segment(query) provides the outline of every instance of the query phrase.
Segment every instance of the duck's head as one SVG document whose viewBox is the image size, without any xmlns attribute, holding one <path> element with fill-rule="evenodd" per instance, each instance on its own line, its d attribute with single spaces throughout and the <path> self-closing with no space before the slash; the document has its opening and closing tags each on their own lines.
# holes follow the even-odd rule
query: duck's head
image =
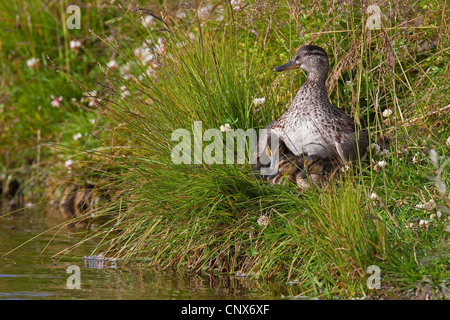
<svg viewBox="0 0 450 320">
<path fill-rule="evenodd" d="M 329 66 L 329 61 L 328 56 L 325 50 L 319 46 L 311 45 L 307 45 L 300 48 L 295 55 L 290 61 L 283 65 L 273 68 L 273 70 L 278 72 L 286 70 L 299 68 L 304 70 L 308 72 L 308 76 L 326 76 L 328 72 Z"/>
</svg>

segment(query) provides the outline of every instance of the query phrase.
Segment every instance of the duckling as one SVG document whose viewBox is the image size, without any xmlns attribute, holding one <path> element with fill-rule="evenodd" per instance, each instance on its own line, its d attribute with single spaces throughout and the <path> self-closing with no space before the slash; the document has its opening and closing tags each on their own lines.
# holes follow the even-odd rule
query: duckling
<svg viewBox="0 0 450 320">
<path fill-rule="evenodd" d="M 302 167 L 302 163 L 298 160 L 301 160 L 288 150 L 282 150 L 277 162 L 275 166 L 277 169 L 276 173 L 274 173 L 268 176 L 268 181 L 272 184 L 281 184 L 285 185 L 288 182 L 295 182 L 295 175 L 298 170 Z"/>
<path fill-rule="evenodd" d="M 310 189 L 314 189 L 322 185 L 322 184 L 325 180 L 325 178 L 320 174 L 316 174 L 316 173 L 308 175 L 307 178 L 302 178 L 300 177 L 300 173 L 298 173 L 296 177 L 295 183 L 299 189 L 300 193 Z"/>
<path fill-rule="evenodd" d="M 306 178 L 310 174 L 316 174 L 329 175 L 333 170 L 336 165 L 336 163 L 328 160 L 329 159 L 322 159 L 316 156 L 309 156 L 304 158 L 303 170 L 300 172 L 299 177 L 302 178 Z"/>
<path fill-rule="evenodd" d="M 303 168 L 303 159 L 294 155 L 291 151 L 287 149 L 284 143 L 277 140 L 272 140 L 269 134 L 266 139 L 268 140 L 263 143 L 259 142 L 261 146 L 260 153 L 254 153 L 260 155 L 255 159 L 256 163 L 252 167 L 254 173 L 256 173 L 259 179 L 266 180 L 273 184 L 279 184 L 283 181 L 295 181 L 295 172 Z M 261 161 L 262 155 L 265 155 L 266 164 Z"/>
<path fill-rule="evenodd" d="M 302 171 L 298 171 L 295 177 L 295 182 L 302 192 L 308 190 L 306 189 L 315 188 L 320 185 L 326 180 L 326 176 L 332 168 L 332 164 L 330 161 L 322 159 L 315 157 L 307 157 L 304 161 L 304 168 Z"/>
<path fill-rule="evenodd" d="M 344 164 L 365 155 L 368 144 L 368 136 L 367 131 L 359 128 L 349 116 L 330 102 L 326 88 L 325 82 L 329 69 L 329 61 L 327 53 L 323 48 L 313 45 L 308 45 L 300 48 L 292 59 L 284 65 L 274 68 L 277 73 L 285 70 L 301 68 L 307 72 L 307 78 L 301 87 L 287 111 L 277 120 L 270 123 L 266 126 L 264 132 L 260 137 L 258 143 L 258 148 L 254 155 L 257 165 L 253 166 L 256 170 L 261 168 L 259 159 L 270 144 L 272 137 L 279 139 L 279 148 L 284 148 L 292 154 L 289 158 L 297 157 L 296 161 L 302 164 L 299 169 L 303 170 L 303 163 L 301 159 L 309 157 L 323 160 L 328 166 L 337 162 Z M 276 162 L 271 158 L 271 167 Z"/>
</svg>

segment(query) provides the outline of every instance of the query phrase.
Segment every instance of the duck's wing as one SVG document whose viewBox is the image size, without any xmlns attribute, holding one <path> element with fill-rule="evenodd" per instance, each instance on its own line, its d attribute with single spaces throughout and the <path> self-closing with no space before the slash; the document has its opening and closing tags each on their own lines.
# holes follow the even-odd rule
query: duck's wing
<svg viewBox="0 0 450 320">
<path fill-rule="evenodd" d="M 325 124 L 327 130 L 323 130 L 322 134 L 324 139 L 334 152 L 334 156 L 329 158 L 337 158 L 343 163 L 357 159 L 358 155 L 362 157 L 365 153 L 368 145 L 368 135 L 366 130 L 362 130 L 358 125 L 356 125 L 352 118 L 334 105 L 326 125 Z"/>
<path fill-rule="evenodd" d="M 340 140 L 339 143 L 341 155 L 346 161 L 354 161 L 364 156 L 369 143 L 369 139 L 367 131 L 363 129 L 361 129 L 359 125 L 355 124 L 354 120 L 342 111 L 336 107 L 336 108 L 340 113 L 339 117 L 334 118 L 336 119 L 334 120 L 341 124 L 340 128 L 338 125 L 338 132 L 340 136 Z"/>
<path fill-rule="evenodd" d="M 369 139 L 367 131 L 363 129 L 359 129 L 359 130 L 351 132 L 346 140 L 341 144 L 342 152 L 346 159 L 350 161 L 356 160 L 365 156 L 369 142 Z"/>
</svg>

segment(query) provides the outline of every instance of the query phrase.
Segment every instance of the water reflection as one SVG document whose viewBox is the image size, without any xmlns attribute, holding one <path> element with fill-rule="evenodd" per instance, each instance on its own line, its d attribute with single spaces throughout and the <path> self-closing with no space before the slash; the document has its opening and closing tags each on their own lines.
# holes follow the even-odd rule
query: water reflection
<svg viewBox="0 0 450 320">
<path fill-rule="evenodd" d="M 10 253 L 0 259 L 0 299 L 279 299 L 284 296 L 295 296 L 299 291 L 296 286 L 278 285 L 246 278 L 202 272 L 198 273 L 170 270 L 158 271 L 149 267 L 144 263 L 133 263 L 123 266 L 118 260 L 100 255 L 95 256 L 91 254 L 97 243 L 87 241 L 80 247 L 56 260 L 52 260 L 52 255 L 63 250 L 84 238 L 85 233 L 73 228 L 60 226 L 65 218 L 46 207 L 35 209 L 26 209 L 6 215 L 0 212 L 0 256 Z M 67 280 L 71 275 L 67 268 L 74 265 L 80 267 L 81 289 L 68 289 Z M 41 233 L 43 234 L 29 242 L 34 236 Z M 53 227 L 51 233 L 44 232 Z M 15 251 L 9 252 L 18 247 Z"/>
</svg>

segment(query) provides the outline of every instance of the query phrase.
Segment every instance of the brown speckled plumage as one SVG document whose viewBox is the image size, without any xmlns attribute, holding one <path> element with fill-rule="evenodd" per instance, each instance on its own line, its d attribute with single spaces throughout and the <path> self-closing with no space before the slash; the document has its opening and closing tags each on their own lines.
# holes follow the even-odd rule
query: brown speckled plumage
<svg viewBox="0 0 450 320">
<path fill-rule="evenodd" d="M 270 135 L 275 135 L 280 139 L 279 148 L 280 160 L 274 163 L 278 166 L 273 175 L 261 177 L 275 184 L 282 180 L 279 176 L 288 176 L 288 180 L 297 182 L 299 186 L 305 183 L 298 180 L 307 178 L 308 166 L 312 165 L 322 169 L 322 173 L 316 172 L 310 174 L 319 175 L 331 170 L 338 163 L 343 164 L 364 156 L 368 143 L 367 131 L 359 129 L 351 118 L 329 101 L 325 83 L 329 67 L 328 57 L 325 51 L 317 46 L 310 45 L 300 48 L 292 60 L 282 66 L 273 69 L 279 71 L 296 68 L 307 70 L 307 79 L 301 87 L 287 111 L 277 120 L 269 123 L 266 127 L 268 133 L 260 138 L 257 151 L 255 155 L 257 164 L 253 166 L 254 172 L 265 166 L 258 161 L 262 151 L 270 156 Z M 296 167 L 293 168 L 282 168 L 290 163 Z M 316 181 L 321 180 L 314 176 Z"/>
</svg>

